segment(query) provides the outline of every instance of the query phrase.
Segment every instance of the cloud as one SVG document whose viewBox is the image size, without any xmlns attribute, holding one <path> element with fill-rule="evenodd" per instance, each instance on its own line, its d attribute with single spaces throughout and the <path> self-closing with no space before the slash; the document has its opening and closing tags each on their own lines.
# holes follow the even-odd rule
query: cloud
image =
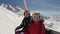
<svg viewBox="0 0 60 34">
<path fill-rule="evenodd" d="M 52 8 L 60 9 L 60 7 L 57 6 L 57 5 L 53 5 L 54 4 L 48 3 L 48 1 L 47 0 L 32 0 L 30 2 L 32 2 L 32 4 L 31 5 L 36 5 L 36 6 L 39 5 L 39 6 L 41 5 L 45 7 L 48 6 Z M 54 2 L 54 1 L 50 0 L 51 2 Z M 57 2 L 55 1 L 55 2 Z M 38 4 L 36 5 L 36 4 Z"/>
<path fill-rule="evenodd" d="M 60 15 L 60 12 L 54 11 L 40 11 L 41 14 L 50 16 L 53 15 Z"/>
<path fill-rule="evenodd" d="M 59 7 L 55 5 L 50 4 L 45 0 L 41 1 L 40 2 L 41 6 L 42 5 L 54 7 L 60 9 L 60 7 Z M 53 2 L 54 2 L 55 1 L 53 1 Z M 52 0 L 51 0 L 51 1 L 52 1 Z"/>
<path fill-rule="evenodd" d="M 56 15 L 56 16 L 60 15 L 60 12 L 54 11 L 42 11 L 34 10 L 36 11 L 31 11 L 31 13 L 39 12 L 41 15 L 48 16 L 52 16 Z"/>
<path fill-rule="evenodd" d="M 54 5 L 50 3 L 49 4 L 47 0 L 30 0 L 28 3 L 30 8 L 31 8 L 32 11 L 31 12 L 33 12 L 33 13 L 37 11 L 44 15 L 49 15 L 47 16 L 54 15 L 60 15 L 60 7 L 56 6 L 58 5 Z M 40 9 L 43 8 L 42 10 L 38 10 L 36 9 Z M 51 0 L 49 0 L 52 2 L 55 2 Z M 29 3 L 30 3 L 30 4 L 29 5 Z M 32 10 L 32 9 L 33 9 L 34 10 Z"/>
</svg>

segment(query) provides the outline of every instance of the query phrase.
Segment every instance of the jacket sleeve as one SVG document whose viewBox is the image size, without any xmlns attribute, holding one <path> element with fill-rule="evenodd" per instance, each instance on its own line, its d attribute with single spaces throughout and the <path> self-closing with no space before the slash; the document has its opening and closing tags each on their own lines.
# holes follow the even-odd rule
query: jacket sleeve
<svg viewBox="0 0 60 34">
<path fill-rule="evenodd" d="M 40 19 L 40 23 L 44 24 L 42 23 L 44 23 L 44 19 Z"/>
<path fill-rule="evenodd" d="M 16 27 L 15 31 L 18 29 L 22 28 L 24 25 L 24 18 L 22 22 L 18 27 Z"/>
<path fill-rule="evenodd" d="M 42 33 L 41 31 L 42 34 L 46 34 L 45 27 L 43 23 L 42 26 Z"/>
</svg>

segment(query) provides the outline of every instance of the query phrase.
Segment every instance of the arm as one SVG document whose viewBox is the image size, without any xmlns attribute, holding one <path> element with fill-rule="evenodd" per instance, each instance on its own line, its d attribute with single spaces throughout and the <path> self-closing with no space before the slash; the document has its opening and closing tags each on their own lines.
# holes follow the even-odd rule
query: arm
<svg viewBox="0 0 60 34">
<path fill-rule="evenodd" d="M 24 25 L 24 18 L 22 22 L 18 27 L 16 27 L 15 31 L 23 27 Z"/>
</svg>

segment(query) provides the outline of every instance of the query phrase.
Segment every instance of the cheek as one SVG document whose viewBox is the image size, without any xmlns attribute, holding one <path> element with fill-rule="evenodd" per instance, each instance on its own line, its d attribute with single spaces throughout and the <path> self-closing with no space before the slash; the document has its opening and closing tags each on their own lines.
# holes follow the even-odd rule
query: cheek
<svg viewBox="0 0 60 34">
<path fill-rule="evenodd" d="M 37 20 L 40 20 L 40 18 L 37 18 Z"/>
<path fill-rule="evenodd" d="M 26 17 L 30 15 L 25 14 Z"/>
<path fill-rule="evenodd" d="M 25 14 L 25 16 L 29 16 L 29 14 Z"/>
<path fill-rule="evenodd" d="M 35 19 L 34 17 L 34 21 L 37 21 L 36 17 Z"/>
<path fill-rule="evenodd" d="M 34 21 L 39 21 L 41 19 L 39 18 L 34 18 Z"/>
</svg>

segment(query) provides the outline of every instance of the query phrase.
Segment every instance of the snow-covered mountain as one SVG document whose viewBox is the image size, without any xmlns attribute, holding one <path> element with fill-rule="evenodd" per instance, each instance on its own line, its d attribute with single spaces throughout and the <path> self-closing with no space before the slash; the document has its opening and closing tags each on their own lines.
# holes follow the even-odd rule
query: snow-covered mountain
<svg viewBox="0 0 60 34">
<path fill-rule="evenodd" d="M 48 19 L 53 20 L 59 22 L 60 22 L 60 16 L 53 16 L 45 17 L 47 16 L 44 17 L 47 21 Z"/>
<path fill-rule="evenodd" d="M 45 22 L 44 22 L 47 28 L 51 29 L 52 30 L 56 30 L 54 31 L 60 32 L 60 16 L 51 16 L 49 17 L 45 17 Z"/>
<path fill-rule="evenodd" d="M 21 9 L 21 7 L 17 5 L 12 5 L 0 4 L 0 6 L 2 6 L 7 9 L 13 12 L 18 14 L 18 15 L 22 14 L 23 9 Z"/>
<path fill-rule="evenodd" d="M 21 22 L 24 16 L 22 14 L 22 10 L 23 11 L 19 6 L 15 6 L 2 4 L 0 6 L 0 34 L 14 34 L 14 29 L 19 25 L 20 25 Z M 44 23 L 46 27 L 47 28 L 55 31 L 60 32 L 60 16 L 51 16 L 47 17 L 45 16 L 44 18 L 45 22 Z M 18 15 L 22 15 L 21 16 L 18 17 Z M 43 16 L 42 15 L 42 17 L 43 17 Z"/>
</svg>

